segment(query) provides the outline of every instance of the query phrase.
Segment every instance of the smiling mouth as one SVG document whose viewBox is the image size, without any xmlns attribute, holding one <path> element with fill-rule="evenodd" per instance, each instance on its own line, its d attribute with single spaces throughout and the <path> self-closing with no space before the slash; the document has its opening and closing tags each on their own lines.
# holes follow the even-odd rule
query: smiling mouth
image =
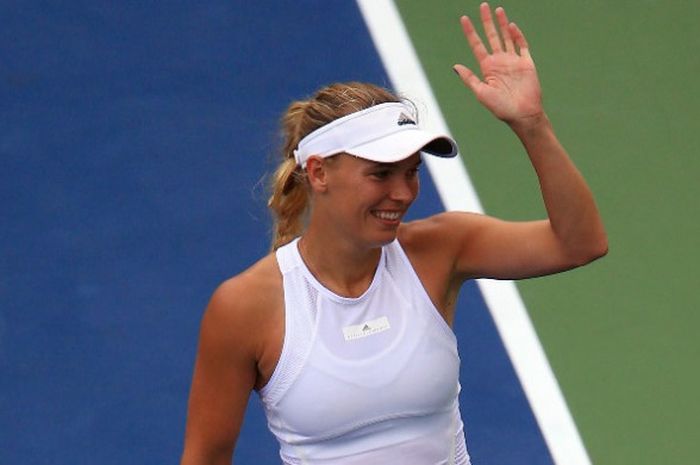
<svg viewBox="0 0 700 465">
<path fill-rule="evenodd" d="M 391 211 L 381 211 L 376 210 L 372 211 L 372 215 L 382 220 L 389 221 L 395 221 L 399 220 L 401 216 L 401 212 Z"/>
</svg>

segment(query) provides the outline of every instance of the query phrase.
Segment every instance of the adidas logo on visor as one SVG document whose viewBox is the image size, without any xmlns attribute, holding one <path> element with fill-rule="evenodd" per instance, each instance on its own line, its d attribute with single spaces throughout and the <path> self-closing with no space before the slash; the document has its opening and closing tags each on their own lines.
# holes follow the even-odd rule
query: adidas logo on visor
<svg viewBox="0 0 700 465">
<path fill-rule="evenodd" d="M 406 124 L 416 125 L 416 122 L 409 116 L 402 112 L 399 116 L 399 118 L 397 123 L 399 126 L 408 125 Z"/>
</svg>

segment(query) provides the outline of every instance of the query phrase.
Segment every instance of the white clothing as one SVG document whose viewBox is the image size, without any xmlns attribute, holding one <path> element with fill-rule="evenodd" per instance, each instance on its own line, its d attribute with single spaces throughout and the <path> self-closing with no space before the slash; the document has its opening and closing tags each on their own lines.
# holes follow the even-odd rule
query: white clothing
<svg viewBox="0 0 700 465">
<path fill-rule="evenodd" d="M 371 285 L 362 296 L 355 298 L 341 297 L 324 287 L 306 267 L 298 250 L 298 239 L 276 250 L 276 256 L 283 276 L 285 303 L 285 335 L 281 356 L 270 380 L 260 392 L 270 429 L 280 443 L 280 455 L 285 465 L 470 465 L 458 403 L 459 383 L 459 360 L 455 335 L 435 308 L 397 240 L 382 248 L 381 257 Z"/>
</svg>

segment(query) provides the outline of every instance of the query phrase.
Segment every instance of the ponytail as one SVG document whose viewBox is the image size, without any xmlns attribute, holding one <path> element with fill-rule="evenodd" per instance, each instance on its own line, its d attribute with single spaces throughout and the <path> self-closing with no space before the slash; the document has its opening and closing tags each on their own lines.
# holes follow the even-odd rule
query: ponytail
<svg viewBox="0 0 700 465">
<path fill-rule="evenodd" d="M 293 239 L 303 231 L 305 215 L 308 204 L 308 191 L 305 181 L 305 176 L 292 157 L 284 160 L 277 169 L 274 175 L 272 186 L 272 194 L 269 199 L 268 206 L 273 211 L 275 218 L 272 243 L 272 249 L 275 250 Z"/>
<path fill-rule="evenodd" d="M 303 232 L 305 215 L 308 208 L 308 190 L 305 180 L 305 174 L 296 163 L 294 152 L 300 141 L 306 134 L 303 126 L 309 101 L 297 101 L 290 105 L 282 119 L 282 129 L 285 139 L 282 149 L 283 160 L 279 165 L 272 180 L 271 195 L 268 201 L 268 206 L 272 211 L 274 219 L 274 225 L 272 241 L 272 251 L 289 242 Z"/>
</svg>

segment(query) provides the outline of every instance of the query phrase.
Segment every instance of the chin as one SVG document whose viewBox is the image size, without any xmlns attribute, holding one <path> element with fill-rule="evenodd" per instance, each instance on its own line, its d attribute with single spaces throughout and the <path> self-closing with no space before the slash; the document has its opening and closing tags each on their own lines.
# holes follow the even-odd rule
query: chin
<svg viewBox="0 0 700 465">
<path fill-rule="evenodd" d="M 381 234 L 377 234 L 372 237 L 369 241 L 374 247 L 381 247 L 389 244 L 395 240 L 397 236 L 397 229 L 392 231 L 387 231 Z"/>
</svg>

